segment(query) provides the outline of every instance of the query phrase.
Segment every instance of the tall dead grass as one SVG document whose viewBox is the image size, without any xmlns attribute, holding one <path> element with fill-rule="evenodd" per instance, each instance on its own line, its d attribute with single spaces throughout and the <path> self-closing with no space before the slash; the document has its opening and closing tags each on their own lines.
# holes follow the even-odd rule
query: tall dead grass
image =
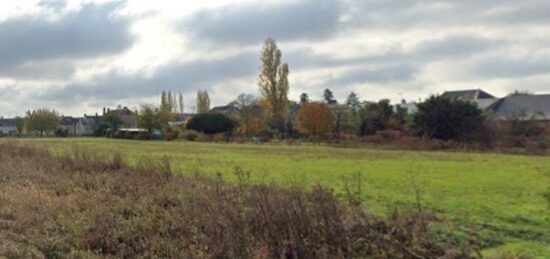
<svg viewBox="0 0 550 259">
<path fill-rule="evenodd" d="M 357 206 L 349 206 L 337 201 L 329 190 L 320 187 L 311 192 L 296 190 L 281 190 L 267 186 L 237 185 L 224 183 L 221 179 L 211 179 L 173 174 L 168 159 L 152 160 L 142 158 L 136 167 L 129 167 L 119 155 L 108 157 L 76 148 L 68 154 L 56 156 L 45 148 L 15 143 L 0 144 L 0 256 L 11 258 L 83 258 L 106 257 L 221 258 L 467 258 L 464 252 L 434 242 L 421 221 L 415 217 L 394 216 L 385 220 L 370 216 Z"/>
</svg>

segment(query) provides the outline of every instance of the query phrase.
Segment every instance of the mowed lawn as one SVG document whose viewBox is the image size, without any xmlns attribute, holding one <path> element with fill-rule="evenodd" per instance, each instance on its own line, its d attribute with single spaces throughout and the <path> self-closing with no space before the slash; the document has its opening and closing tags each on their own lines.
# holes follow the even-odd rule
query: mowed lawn
<svg viewBox="0 0 550 259">
<path fill-rule="evenodd" d="M 443 234 L 452 232 L 449 238 L 474 238 L 487 246 L 525 252 L 541 258 L 550 257 L 550 212 L 549 205 L 542 195 L 550 190 L 550 157 L 492 154 L 441 152 L 398 151 L 367 148 L 339 148 L 306 144 L 297 145 L 267 144 L 243 144 L 143 141 L 84 138 L 69 138 L 64 139 L 26 139 L 20 141 L 27 142 L 45 143 L 55 151 L 69 151 L 76 145 L 108 154 L 117 152 L 130 162 L 134 163 L 144 157 L 158 158 L 166 156 L 171 160 L 174 172 L 216 176 L 219 172 L 227 181 L 237 181 L 235 171 L 237 167 L 250 173 L 250 182 L 272 184 L 282 187 L 297 187 L 307 189 L 319 184 L 334 189 L 335 193 L 343 198 L 346 184 L 354 189 L 361 185 L 361 197 L 366 210 L 379 214 L 388 213 L 396 209 L 403 210 L 414 209 L 417 191 L 422 205 L 438 217 L 451 223 L 439 223 L 437 227 Z"/>
</svg>

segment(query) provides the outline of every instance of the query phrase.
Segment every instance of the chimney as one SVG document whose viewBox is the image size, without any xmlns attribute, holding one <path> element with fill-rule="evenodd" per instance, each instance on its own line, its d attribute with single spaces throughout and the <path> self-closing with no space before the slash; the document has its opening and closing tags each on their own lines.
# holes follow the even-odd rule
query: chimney
<svg viewBox="0 0 550 259">
<path fill-rule="evenodd" d="M 106 113 L 106 109 L 107 108 L 103 107 L 103 115 L 102 113 L 103 117 Z"/>
</svg>

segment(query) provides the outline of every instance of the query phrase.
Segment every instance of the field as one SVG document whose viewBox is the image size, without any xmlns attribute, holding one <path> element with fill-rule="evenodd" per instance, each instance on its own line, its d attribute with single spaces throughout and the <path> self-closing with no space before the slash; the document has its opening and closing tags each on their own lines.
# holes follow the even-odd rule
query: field
<svg viewBox="0 0 550 259">
<path fill-rule="evenodd" d="M 219 175 L 228 181 L 272 184 L 280 188 L 291 186 L 307 189 L 320 185 L 332 188 L 337 196 L 344 197 L 348 190 L 361 201 L 366 210 L 382 215 L 387 214 L 395 210 L 416 210 L 420 208 L 434 213 L 441 223 L 436 225 L 440 237 L 465 242 L 469 239 L 475 240 L 484 248 L 483 252 L 489 254 L 499 250 L 507 250 L 525 253 L 541 258 L 550 257 L 550 206 L 543 195 L 550 190 L 550 157 L 491 154 L 440 152 L 420 152 L 385 150 L 366 148 L 341 148 L 303 144 L 298 145 L 202 143 L 188 142 L 152 142 L 83 138 L 63 139 L 27 139 L 21 141 L 41 143 L 60 153 L 68 151 L 75 145 L 107 154 L 119 152 L 129 163 L 136 163 L 143 157 L 168 157 L 172 163 L 173 171 L 189 174 L 205 175 L 215 177 Z M 241 177 L 249 171 L 250 177 Z"/>
</svg>

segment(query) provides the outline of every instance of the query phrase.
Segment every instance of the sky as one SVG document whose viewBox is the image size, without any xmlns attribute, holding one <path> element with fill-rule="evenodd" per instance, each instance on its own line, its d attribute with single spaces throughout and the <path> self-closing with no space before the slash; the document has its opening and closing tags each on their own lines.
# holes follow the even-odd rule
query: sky
<svg viewBox="0 0 550 259">
<path fill-rule="evenodd" d="M 539 94 L 550 92 L 550 1 L 544 0 L 296 0 L 215 0 L 190 1 L 146 0 L 17 0 L 0 0 L 0 117 L 23 115 L 26 110 L 40 108 L 53 108 L 63 115 L 79 116 L 101 112 L 103 107 L 127 106 L 136 109 L 142 104 L 158 104 L 160 91 L 165 90 L 184 93 L 186 111 L 193 111 L 197 89 L 206 89 L 210 95 L 212 105 L 224 105 L 235 99 L 240 93 L 259 95 L 257 83 L 262 45 L 267 36 L 275 38 L 283 54 L 282 60 L 290 65 L 290 99 L 296 100 L 303 91 L 313 99 L 321 99 L 324 88 L 330 88 L 338 100 L 343 101 L 352 90 L 363 100 L 373 101 L 386 98 L 396 103 L 402 99 L 414 101 L 449 90 L 482 89 L 497 96 L 503 96 L 517 89 Z"/>
</svg>

